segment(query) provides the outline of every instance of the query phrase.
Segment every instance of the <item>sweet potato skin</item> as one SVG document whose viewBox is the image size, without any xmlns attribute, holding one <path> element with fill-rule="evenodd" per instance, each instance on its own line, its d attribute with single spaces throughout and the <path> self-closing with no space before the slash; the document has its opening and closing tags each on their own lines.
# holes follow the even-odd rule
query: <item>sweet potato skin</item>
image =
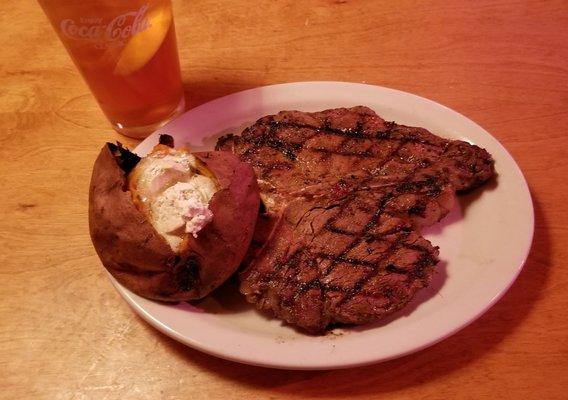
<svg viewBox="0 0 568 400">
<path fill-rule="evenodd" d="M 208 152 L 195 154 L 214 173 L 220 186 L 208 205 L 214 216 L 212 221 L 200 231 L 197 238 L 189 237 L 182 250 L 177 255 L 132 201 L 131 193 L 127 189 L 125 172 L 119 165 L 109 143 L 103 147 L 94 165 L 89 192 L 89 229 L 93 244 L 102 263 L 118 282 L 135 293 L 147 298 L 164 301 L 185 301 L 203 298 L 235 272 L 243 258 L 251 241 L 258 212 L 260 199 L 254 172 L 248 164 L 243 163 L 235 156 L 226 152 Z"/>
</svg>

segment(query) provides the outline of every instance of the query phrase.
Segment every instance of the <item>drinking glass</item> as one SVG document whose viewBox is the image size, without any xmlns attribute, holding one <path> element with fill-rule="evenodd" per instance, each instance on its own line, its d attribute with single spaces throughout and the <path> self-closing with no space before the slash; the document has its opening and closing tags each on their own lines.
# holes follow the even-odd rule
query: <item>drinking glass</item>
<svg viewBox="0 0 568 400">
<path fill-rule="evenodd" d="M 145 137 L 183 111 L 185 105 L 172 11 L 171 0 L 38 0 L 54 28 L 114 129 L 124 135 L 137 138 Z"/>
</svg>

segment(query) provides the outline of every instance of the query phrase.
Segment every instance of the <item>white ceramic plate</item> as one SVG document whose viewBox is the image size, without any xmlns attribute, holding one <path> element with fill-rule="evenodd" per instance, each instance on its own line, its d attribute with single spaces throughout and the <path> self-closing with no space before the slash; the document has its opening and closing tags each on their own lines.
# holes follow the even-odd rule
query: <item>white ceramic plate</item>
<svg viewBox="0 0 568 400">
<path fill-rule="evenodd" d="M 406 125 L 422 126 L 443 137 L 466 140 L 485 148 L 493 155 L 499 176 L 496 183 L 487 185 L 460 199 L 459 206 L 439 224 L 424 232 L 426 237 L 441 248 L 441 262 L 431 286 L 423 290 L 405 309 L 374 325 L 348 329 L 337 329 L 325 336 L 316 337 L 303 334 L 275 319 L 267 319 L 246 303 L 232 284 L 227 285 L 212 296 L 195 305 L 186 304 L 168 305 L 141 298 L 113 281 L 119 292 L 142 317 L 157 329 L 183 343 L 212 355 L 235 361 L 262 366 L 290 369 L 330 369 L 364 365 L 398 357 L 420 350 L 449 336 L 475 320 L 498 300 L 510 286 L 520 272 L 530 249 L 534 222 L 531 198 L 524 177 L 513 159 L 500 143 L 481 127 L 455 111 L 429 100 L 400 91 L 369 85 L 334 82 L 303 82 L 262 87 L 233 94 L 210 102 L 189 111 L 142 142 L 134 151 L 144 156 L 156 143 L 160 133 L 168 133 L 175 138 L 177 145 L 189 143 L 195 151 L 212 149 L 219 134 L 230 132 L 240 133 L 242 127 L 252 123 L 262 116 L 284 110 L 314 111 L 343 106 L 367 105 L 384 118 Z"/>
</svg>

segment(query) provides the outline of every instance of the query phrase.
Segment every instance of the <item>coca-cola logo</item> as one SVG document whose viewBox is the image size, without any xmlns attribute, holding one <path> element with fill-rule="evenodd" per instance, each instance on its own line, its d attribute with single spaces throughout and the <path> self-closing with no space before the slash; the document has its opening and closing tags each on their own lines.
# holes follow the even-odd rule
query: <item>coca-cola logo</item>
<svg viewBox="0 0 568 400">
<path fill-rule="evenodd" d="M 139 10 L 125 13 L 117 16 L 108 23 L 104 23 L 102 18 L 81 18 L 77 21 L 70 19 L 65 19 L 61 21 L 60 26 L 61 32 L 65 37 L 73 39 L 93 41 L 104 46 L 104 43 L 124 42 L 129 38 L 151 27 L 147 12 L 149 7 L 147 4 L 142 6 Z"/>
</svg>

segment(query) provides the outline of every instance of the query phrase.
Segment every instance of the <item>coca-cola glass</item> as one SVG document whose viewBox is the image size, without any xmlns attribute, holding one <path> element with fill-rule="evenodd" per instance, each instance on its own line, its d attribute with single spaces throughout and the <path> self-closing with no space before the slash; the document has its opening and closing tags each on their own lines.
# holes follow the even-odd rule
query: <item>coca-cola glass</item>
<svg viewBox="0 0 568 400">
<path fill-rule="evenodd" d="M 43 9 L 107 117 L 118 132 L 130 137 L 143 138 L 184 110 L 184 99 L 171 4 L 171 0 L 38 0 Z"/>
</svg>

